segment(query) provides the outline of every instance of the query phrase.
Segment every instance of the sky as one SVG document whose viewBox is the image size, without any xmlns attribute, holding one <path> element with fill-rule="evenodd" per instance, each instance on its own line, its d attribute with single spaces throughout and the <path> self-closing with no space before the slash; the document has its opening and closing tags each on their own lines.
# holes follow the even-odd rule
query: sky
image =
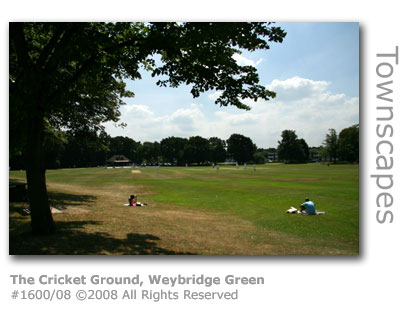
<svg viewBox="0 0 409 320">
<path fill-rule="evenodd" d="M 215 91 L 205 92 L 198 98 L 194 99 L 190 93 L 190 87 L 166 88 L 156 86 L 156 79 L 146 72 L 142 72 L 142 80 L 127 80 L 127 89 L 134 92 L 135 96 L 124 100 L 126 104 L 120 107 L 121 115 L 120 122 L 128 124 L 124 129 L 111 122 L 105 124 L 107 133 L 113 136 L 126 136 L 141 142 L 154 142 L 170 136 L 182 137 L 201 136 L 205 138 L 218 137 L 225 140 L 235 133 L 250 137 L 259 148 L 277 147 L 283 130 L 295 130 L 298 138 L 304 138 L 309 146 L 320 146 L 330 128 L 334 128 L 338 133 L 343 129 L 359 123 L 359 24 L 344 22 L 307 22 L 281 23 L 277 22 L 276 26 L 282 27 L 287 33 L 283 43 L 271 43 L 270 49 L 251 52 L 244 52 L 234 57 L 238 64 L 256 66 L 260 77 L 260 84 L 277 93 L 276 98 L 271 100 L 244 101 L 251 107 L 251 111 L 241 110 L 233 106 L 221 107 L 214 103 L 219 93 Z"/>
</svg>

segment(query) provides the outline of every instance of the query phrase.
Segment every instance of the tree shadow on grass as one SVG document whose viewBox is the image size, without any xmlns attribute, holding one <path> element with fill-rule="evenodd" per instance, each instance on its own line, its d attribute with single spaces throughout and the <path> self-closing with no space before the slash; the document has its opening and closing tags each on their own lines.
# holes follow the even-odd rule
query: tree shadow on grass
<svg viewBox="0 0 409 320">
<path fill-rule="evenodd" d="M 85 203 L 90 204 L 96 202 L 97 198 L 96 196 L 84 194 L 75 194 L 56 192 L 48 192 L 50 204 L 52 206 L 57 208 L 63 210 L 67 208 L 67 206 L 77 206 L 85 204 Z"/>
<path fill-rule="evenodd" d="M 84 221 L 56 222 L 57 230 L 55 234 L 44 236 L 33 236 L 30 231 L 29 221 L 18 216 L 9 218 L 14 226 L 10 231 L 10 242 L 9 253 L 12 255 L 190 255 L 194 253 L 180 252 L 169 250 L 159 247 L 157 243 L 161 239 L 155 235 L 147 234 L 131 233 L 127 234 L 125 239 L 116 238 L 105 232 L 101 232 L 89 231 L 94 226 L 102 225 L 99 221 Z"/>
<path fill-rule="evenodd" d="M 86 204 L 92 204 L 97 201 L 97 197 L 92 195 L 82 194 L 75 194 L 56 192 L 48 192 L 49 200 L 51 206 L 63 210 L 67 208 L 67 206 L 78 206 Z M 10 199 L 9 205 L 10 211 L 17 212 L 22 215 L 27 215 L 28 213 L 25 209 L 29 209 L 29 204 L 26 198 L 24 201 L 23 201 Z"/>
<path fill-rule="evenodd" d="M 31 232 L 29 211 L 26 211 L 29 207 L 28 203 L 17 203 L 9 202 L 9 208 L 10 212 L 9 219 L 9 253 L 12 255 L 188 255 L 193 253 L 168 250 L 158 246 L 158 242 L 162 239 L 154 235 L 150 234 L 128 233 L 125 238 L 115 237 L 109 233 L 96 231 L 103 223 L 99 221 L 88 220 L 70 221 L 56 221 L 56 233 L 45 236 L 33 236 Z M 96 201 L 97 197 L 91 195 L 63 193 L 57 192 L 49 192 L 50 204 L 59 209 L 65 209 L 69 206 L 78 206 L 86 204 L 91 204 Z"/>
</svg>

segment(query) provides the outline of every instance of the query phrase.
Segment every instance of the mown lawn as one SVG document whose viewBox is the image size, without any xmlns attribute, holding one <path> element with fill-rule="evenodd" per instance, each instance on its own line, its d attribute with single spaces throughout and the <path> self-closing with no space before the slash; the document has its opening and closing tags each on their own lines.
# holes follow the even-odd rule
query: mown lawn
<svg viewBox="0 0 409 320">
<path fill-rule="evenodd" d="M 359 253 L 359 167 L 355 165 L 333 165 L 329 166 L 318 164 L 296 165 L 270 164 L 254 167 L 221 166 L 219 171 L 211 167 L 191 167 L 131 168 L 115 169 L 99 168 L 51 170 L 46 173 L 51 205 L 63 212 L 53 214 L 58 228 L 57 234 L 45 237 L 32 237 L 29 231 L 29 216 L 24 214 L 25 203 L 10 203 L 10 254 L 182 254 L 243 255 L 334 254 L 353 255 Z M 318 209 L 329 213 L 325 216 L 306 216 L 285 214 L 290 206 L 298 207 L 307 196 L 316 203 Z M 139 201 L 149 203 L 147 207 L 128 208 L 123 205 L 131 193 L 137 193 Z M 10 180 L 25 180 L 25 173 L 21 172 L 10 172 Z"/>
</svg>

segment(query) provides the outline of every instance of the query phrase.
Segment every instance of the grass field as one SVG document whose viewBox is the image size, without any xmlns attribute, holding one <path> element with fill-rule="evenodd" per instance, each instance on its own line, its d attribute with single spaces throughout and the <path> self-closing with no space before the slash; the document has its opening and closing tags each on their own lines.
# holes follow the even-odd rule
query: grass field
<svg viewBox="0 0 409 320">
<path fill-rule="evenodd" d="M 53 215 L 59 231 L 52 236 L 34 237 L 30 234 L 30 219 L 23 211 L 27 203 L 10 203 L 10 254 L 187 254 L 222 255 L 286 255 L 290 254 L 349 255 L 359 254 L 359 167 L 355 165 L 335 165 L 329 166 L 318 164 L 295 165 L 267 164 L 258 166 L 254 172 L 252 165 L 247 167 L 221 166 L 219 171 L 210 167 L 194 167 L 128 168 L 118 169 L 96 168 L 51 170 L 47 172 L 47 185 L 52 206 L 62 211 Z M 327 216 L 308 216 L 285 214 L 290 205 L 298 208 L 306 196 L 316 203 L 316 209 L 328 212 Z M 123 206 L 130 194 L 138 194 L 138 200 L 150 204 L 145 207 L 129 207 Z M 10 180 L 25 181 L 25 172 L 10 172 Z"/>
</svg>

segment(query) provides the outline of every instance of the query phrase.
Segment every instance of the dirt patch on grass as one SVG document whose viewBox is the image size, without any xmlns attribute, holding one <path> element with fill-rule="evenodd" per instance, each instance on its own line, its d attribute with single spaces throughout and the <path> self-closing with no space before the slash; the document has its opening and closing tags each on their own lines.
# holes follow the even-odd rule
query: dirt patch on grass
<svg viewBox="0 0 409 320">
<path fill-rule="evenodd" d="M 142 223 L 142 229 L 146 232 L 151 232 L 154 230 L 161 239 L 164 247 L 169 248 L 173 247 L 180 251 L 185 251 L 194 252 L 198 254 L 246 254 L 242 249 L 248 247 L 241 238 L 242 234 L 252 228 L 251 224 L 246 221 L 234 221 L 231 219 L 224 219 L 202 213 L 203 212 L 179 210 L 154 210 L 146 211 L 140 210 L 139 219 Z"/>
<path fill-rule="evenodd" d="M 127 234 L 135 232 L 155 235 L 158 239 L 158 246 L 170 252 L 186 252 L 204 255 L 266 255 L 305 254 L 324 254 L 329 251 L 323 248 L 310 245 L 302 240 L 282 233 L 264 230 L 245 220 L 217 213 L 182 209 L 174 207 L 165 209 L 162 205 L 154 203 L 148 207 L 126 208 L 123 219 L 127 219 L 128 223 L 122 224 L 123 220 L 113 216 L 110 219 L 116 237 L 123 237 Z"/>
<path fill-rule="evenodd" d="M 67 206 L 62 209 L 63 214 L 64 213 L 67 214 L 76 215 L 80 215 L 87 214 L 91 212 L 91 209 L 83 208 L 84 207 L 72 206 Z"/>
<path fill-rule="evenodd" d="M 132 173 L 141 173 L 141 171 L 139 170 L 132 170 Z"/>
<path fill-rule="evenodd" d="M 86 194 L 91 195 L 99 199 L 108 197 L 109 198 L 120 198 L 126 201 L 130 194 L 146 195 L 151 194 L 155 194 L 145 186 L 141 185 L 127 184 L 113 184 L 100 186 L 78 185 L 74 185 L 54 183 L 48 183 L 47 186 L 48 190 L 52 192 L 53 191 L 64 192 L 81 195 Z"/>
</svg>

